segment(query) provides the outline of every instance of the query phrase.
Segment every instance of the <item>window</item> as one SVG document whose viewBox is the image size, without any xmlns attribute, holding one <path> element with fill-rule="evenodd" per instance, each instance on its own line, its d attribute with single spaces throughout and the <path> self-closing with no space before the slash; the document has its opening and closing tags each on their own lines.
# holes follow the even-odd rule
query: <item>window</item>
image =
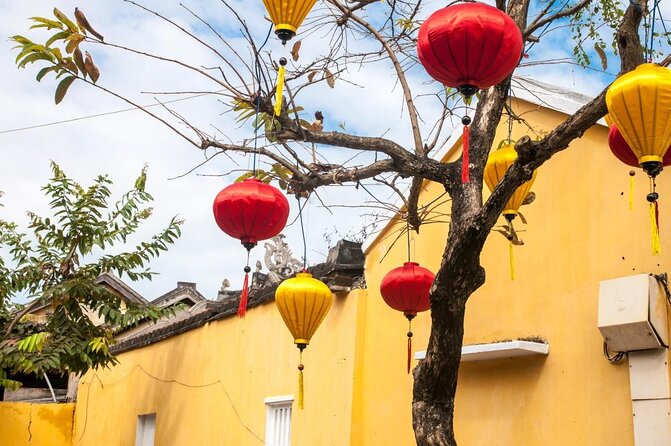
<svg viewBox="0 0 671 446">
<path fill-rule="evenodd" d="M 266 430 L 265 441 L 267 446 L 290 446 L 291 430 L 291 418 L 292 412 L 293 396 L 287 396 L 271 397 L 265 399 L 266 409 Z"/>
<path fill-rule="evenodd" d="M 139 415 L 138 418 L 137 425 L 135 446 L 154 446 L 154 442 L 156 423 L 156 413 L 149 413 L 151 414 Z"/>
</svg>

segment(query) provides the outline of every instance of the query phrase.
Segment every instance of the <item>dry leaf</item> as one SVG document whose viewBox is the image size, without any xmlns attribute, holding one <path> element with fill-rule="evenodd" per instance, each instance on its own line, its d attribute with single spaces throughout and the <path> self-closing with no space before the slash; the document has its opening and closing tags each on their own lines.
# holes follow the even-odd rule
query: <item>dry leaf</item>
<svg viewBox="0 0 671 446">
<path fill-rule="evenodd" d="M 309 73 L 307 78 L 310 83 L 312 83 L 316 74 L 317 74 L 317 71 L 313 70 Z"/>
<path fill-rule="evenodd" d="M 328 68 L 324 68 L 324 78 L 326 79 L 327 83 L 330 88 L 334 88 L 335 84 L 335 80 L 334 76 L 330 71 Z"/>
<path fill-rule="evenodd" d="M 608 65 L 607 58 L 607 57 L 604 51 L 596 42 L 594 48 L 598 55 L 601 61 L 601 65 L 603 70 L 606 70 Z"/>
<path fill-rule="evenodd" d="M 84 59 L 81 50 L 78 48 L 76 48 L 73 53 L 73 58 L 75 63 L 84 77 L 87 75 L 85 65 Z"/>
<path fill-rule="evenodd" d="M 90 32 L 90 33 L 101 41 L 104 40 L 103 36 L 97 32 L 93 28 L 89 23 L 83 12 L 76 7 L 74 15 L 78 25 L 82 32 L 86 35 L 86 31 Z"/>
<path fill-rule="evenodd" d="M 85 52 L 85 59 L 84 64 L 86 72 L 94 83 L 96 83 L 98 79 L 100 74 L 99 70 L 95 64 L 93 63 L 91 55 L 87 52 Z"/>
<path fill-rule="evenodd" d="M 300 40 L 295 42 L 292 48 L 291 53 L 293 61 L 298 61 L 299 57 L 299 51 L 301 46 L 301 42 Z"/>
</svg>

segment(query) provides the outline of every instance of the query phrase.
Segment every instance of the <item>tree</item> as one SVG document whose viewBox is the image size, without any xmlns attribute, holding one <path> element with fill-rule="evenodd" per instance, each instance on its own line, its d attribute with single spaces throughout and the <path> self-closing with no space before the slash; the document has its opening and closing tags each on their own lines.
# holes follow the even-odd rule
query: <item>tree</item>
<svg viewBox="0 0 671 446">
<path fill-rule="evenodd" d="M 109 253 L 110 248 L 125 244 L 152 213 L 152 209 L 146 206 L 153 198 L 145 191 L 146 167 L 137 179 L 134 187 L 113 205 L 109 204 L 111 179 L 100 175 L 86 188 L 69 178 L 56 164 L 52 163 L 53 178 L 42 189 L 50 200 L 52 215 L 45 218 L 29 211 L 30 236 L 19 231 L 17 224 L 0 220 L 0 245 L 7 257 L 0 257 L 0 380 L 1 387 L 16 388 L 21 384 L 7 377 L 12 373 L 34 374 L 40 376 L 46 373 L 83 373 L 92 368 L 114 365 L 117 361 L 109 349 L 115 332 L 143 320 L 156 320 L 173 312 L 130 302 L 122 302 L 121 298 L 95 280 L 108 271 L 135 280 L 152 278 L 154 274 L 146 265 L 179 238 L 181 221 L 173 219 L 165 229 L 147 242 L 141 242 L 132 250 L 115 254 Z M 31 311 L 47 304 L 51 311 L 43 322 L 30 317 Z M 14 304 L 15 297 L 27 297 L 35 299 L 27 305 Z M 97 314 L 104 322 L 101 326 L 94 324 L 87 313 Z"/>
<path fill-rule="evenodd" d="M 425 360 L 414 370 L 413 425 L 418 445 L 456 445 L 453 429 L 453 411 L 462 343 L 465 306 L 469 296 L 485 282 L 485 272 L 480 263 L 480 253 L 506 202 L 518 186 L 531 178 L 533 171 L 571 143 L 606 114 L 605 89 L 563 123 L 536 141 L 522 137 L 515 146 L 518 158 L 488 199 L 483 201 L 483 170 L 503 113 L 523 123 L 507 103 L 512 77 L 479 94 L 471 127 L 470 182 L 461 183 L 461 161 L 443 164 L 431 158 L 450 126 L 450 120 L 468 105 L 456 92 L 435 84 L 430 99 L 439 105 L 439 114 L 430 117 L 420 113 L 417 91 L 420 82 L 412 83 L 409 74 L 418 68 L 415 48 L 419 25 L 428 12 L 424 1 L 394 0 L 382 7 L 377 0 L 324 0 L 307 25 L 308 34 L 321 30 L 330 40 L 324 53 L 305 63 L 299 63 L 300 41 L 293 44 L 291 55 L 294 62 L 288 68 L 286 93 L 279 117 L 274 115 L 275 72 L 279 67 L 269 52 L 263 52 L 271 30 L 259 46 L 256 31 L 226 0 L 222 0 L 223 8 L 235 18 L 248 47 L 246 52 L 231 45 L 220 31 L 187 6 L 183 8 L 214 37 L 212 42 L 173 19 L 131 0 L 126 1 L 171 25 L 209 50 L 220 64 L 211 68 L 194 66 L 168 56 L 137 50 L 119 43 L 105 41 L 77 9 L 74 22 L 55 9 L 56 20 L 33 18 L 35 25 L 56 32 L 44 46 L 20 35 L 13 38 L 20 46 L 19 67 L 38 61 L 47 63 L 37 76 L 38 81 L 51 72 L 62 78 L 56 90 L 56 102 L 60 102 L 73 82 L 86 83 L 139 107 L 210 157 L 220 154 L 257 154 L 269 161 L 271 168 L 261 176 L 278 179 L 287 192 L 304 197 L 326 186 L 348 182 L 358 185 L 371 180 L 393 189 L 403 201 L 402 209 L 410 227 L 416 231 L 431 218 L 431 205 L 418 203 L 423 180 L 441 183 L 451 198 L 450 226 L 440 266 L 431 292 L 432 326 Z M 84 45 L 127 51 L 201 75 L 214 84 L 217 97 L 227 99 L 229 109 L 237 113 L 242 123 L 252 118 L 255 131 L 261 131 L 267 143 L 259 146 L 257 137 L 237 142 L 227 135 L 216 138 L 166 107 L 174 119 L 163 117 L 98 83 L 100 72 L 87 52 L 84 60 L 79 46 Z M 631 70 L 644 61 L 639 29 L 642 17 L 654 11 L 645 0 L 623 3 L 613 0 L 575 0 L 565 1 L 496 0 L 496 7 L 508 13 L 519 27 L 526 42 L 543 42 L 551 24 L 557 29 L 571 28 L 576 41 L 574 52 L 577 61 L 585 66 L 597 54 L 604 70 L 608 62 L 606 42 L 613 38 L 612 50 L 620 57 L 620 74 Z M 324 83 L 334 89 L 337 81 L 346 79 L 346 69 L 351 65 L 367 68 L 380 65 L 392 69 L 402 96 L 411 137 L 408 146 L 382 136 L 360 136 L 345 132 L 323 131 L 321 113 L 313 124 L 302 118 L 300 102 L 311 89 Z M 370 154 L 367 164 L 357 166 L 319 162 L 314 155 L 314 144 L 337 147 Z M 305 160 L 297 149 L 302 143 L 313 144 L 313 158 Z M 646 43 L 666 38 L 646 29 Z M 409 178 L 409 193 L 403 195 L 398 184 Z M 357 48 L 351 41 L 365 41 Z M 63 41 L 64 51 L 56 45 Z"/>
</svg>

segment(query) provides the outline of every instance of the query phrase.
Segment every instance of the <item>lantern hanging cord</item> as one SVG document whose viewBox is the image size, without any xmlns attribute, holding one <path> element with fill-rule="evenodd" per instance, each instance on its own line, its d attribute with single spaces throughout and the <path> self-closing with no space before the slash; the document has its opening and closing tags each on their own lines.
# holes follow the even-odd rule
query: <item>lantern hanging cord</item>
<svg viewBox="0 0 671 446">
<path fill-rule="evenodd" d="M 512 81 L 509 87 L 508 108 L 508 142 L 511 142 L 512 134 L 513 123 L 512 108 Z"/>
<path fill-rule="evenodd" d="M 299 217 L 303 246 L 303 270 L 307 270 L 307 250 L 305 230 L 304 227 L 302 211 L 304 206 L 305 205 L 301 206 L 300 198 L 298 195 L 296 196 L 299 210 Z M 304 202 L 307 203 L 307 198 Z"/>
<path fill-rule="evenodd" d="M 657 0 L 654 4 L 652 13 L 651 30 L 650 41 L 649 62 L 652 62 L 655 34 L 655 28 L 656 14 L 657 10 L 659 7 L 659 1 L 661 0 Z"/>
<path fill-rule="evenodd" d="M 407 242 L 407 250 L 408 262 L 412 261 L 411 260 L 411 248 L 410 231 L 410 227 L 408 218 L 406 218 L 406 222 Z"/>
<path fill-rule="evenodd" d="M 266 37 L 262 44 L 255 53 L 255 74 L 257 87 L 254 100 L 255 106 L 254 133 L 253 164 L 252 162 L 253 172 L 253 178 L 255 178 L 257 173 L 257 153 L 258 127 L 259 129 L 258 120 L 262 91 L 261 90 L 261 75 L 259 61 L 261 51 L 268 41 L 274 26 L 271 24 Z"/>
</svg>

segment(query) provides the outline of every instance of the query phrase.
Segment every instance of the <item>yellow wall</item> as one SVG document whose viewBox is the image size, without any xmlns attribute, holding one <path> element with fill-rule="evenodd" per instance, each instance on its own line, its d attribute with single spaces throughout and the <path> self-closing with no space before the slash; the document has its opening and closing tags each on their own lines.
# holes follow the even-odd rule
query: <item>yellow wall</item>
<svg viewBox="0 0 671 446">
<path fill-rule="evenodd" d="M 546 338 L 551 346 L 549 356 L 468 363 L 461 367 L 456 410 L 456 431 L 460 446 L 497 446 L 634 445 L 627 363 L 613 367 L 601 356 L 602 339 L 597 329 L 598 284 L 601 280 L 645 272 L 662 272 L 669 264 L 671 234 L 664 230 L 671 222 L 671 182 L 664 173 L 659 180 L 663 254 L 651 257 L 647 202 L 647 178 L 639 171 L 636 177 L 636 196 L 633 212 L 628 209 L 629 168 L 619 163 L 607 149 L 605 127 L 595 127 L 540 169 L 534 188 L 538 199 L 521 210 L 530 224 L 515 223 L 525 246 L 515 247 L 516 281 L 509 279 L 507 241 L 496 232 L 489 237 L 482 256 L 488 282 L 469 300 L 464 343 L 471 344 L 534 336 Z M 119 356 L 120 364 L 111 369 L 89 372 L 80 383 L 74 445 L 133 444 L 138 414 L 157 412 L 157 445 L 261 445 L 265 430 L 265 397 L 296 393 L 297 351 L 272 302 L 250 310 L 245 320 L 231 317 Z M 411 423 L 412 376 L 405 371 L 407 320 L 385 305 L 379 294 L 379 283 L 386 272 L 406 261 L 405 242 L 391 247 L 398 225 L 386 229 L 368 249 L 366 261 L 367 292 L 359 290 L 338 298 L 305 354 L 306 410 L 293 407 L 292 445 L 402 446 L 414 444 Z M 447 233 L 447 224 L 423 225 L 420 236 L 414 236 L 412 258 L 434 271 L 438 268 Z M 563 118 L 562 114 L 541 109 L 523 116 L 540 132 L 554 128 Z M 430 317 L 425 312 L 413 321 L 415 351 L 426 349 Z M 421 201 L 427 203 L 443 193 L 441 186 L 427 182 Z M 516 104 L 521 114 L 538 108 L 522 102 Z M 512 137 L 519 138 L 526 129 L 516 124 Z M 449 202 L 439 210 L 449 212 Z M 505 138 L 503 125 L 498 139 Z"/>
<path fill-rule="evenodd" d="M 629 167 L 620 163 L 610 152 L 606 144 L 607 128 L 595 127 L 540 169 L 533 190 L 537 195 L 536 202 L 521 209 L 529 224 L 514 223 L 526 245 L 515 248 L 517 280 L 510 281 L 507 240 L 499 233 L 491 233 L 481 259 L 487 273 L 487 283 L 471 297 L 466 312 L 465 345 L 540 335 L 550 342 L 549 356 L 466 363 L 462 364 L 457 395 L 455 428 L 459 445 L 490 446 L 634 445 L 627 363 L 613 367 L 602 357 L 602 339 L 597 328 L 598 285 L 601 280 L 646 272 L 662 272 L 668 267 L 671 251 L 671 233 L 664 230 L 671 221 L 671 180 L 663 173 L 658 182 L 663 253 L 656 258 L 651 255 L 647 201 L 648 180 L 640 170 L 636 174 L 634 210 L 629 211 Z M 366 271 L 368 290 L 365 336 L 365 368 L 359 371 L 366 391 L 355 400 L 354 411 L 365 414 L 354 445 L 414 445 L 411 424 L 411 376 L 406 375 L 404 345 L 407 322 L 402 315 L 389 309 L 379 295 L 379 283 L 388 270 L 402 264 L 406 255 L 406 243 L 398 243 L 380 264 L 400 226 L 385 230 L 367 252 Z M 435 271 L 439 265 L 448 224 L 425 225 L 413 243 L 413 259 Z M 563 115 L 543 109 L 524 116 L 539 130 L 550 130 L 563 120 Z M 430 317 L 425 313 L 413 321 L 415 350 L 424 350 L 428 339 Z M 444 192 L 441 186 L 428 182 L 421 202 L 426 203 Z M 522 102 L 517 104 L 521 113 L 538 108 Z M 515 125 L 513 140 L 523 135 L 523 126 Z M 507 136 L 502 125 L 497 141 Z"/>
<path fill-rule="evenodd" d="M 222 445 L 242 446 L 264 444 L 266 411 L 264 397 L 297 394 L 297 377 L 298 351 L 273 302 L 249 310 L 244 320 L 230 317 L 149 346 L 119 355 L 120 364 L 110 369 L 89 372 L 80 382 L 74 445 L 128 445 L 134 442 L 138 414 L 156 413 L 156 444 L 165 446 Z M 354 369 L 356 312 L 358 299 L 365 295 L 365 291 L 356 291 L 347 296 L 335 295 L 333 307 L 302 356 L 305 367 L 305 409 L 301 411 L 294 402 L 292 423 L 293 445 L 306 444 L 302 438 L 310 438 L 310 446 L 338 446 L 347 444 L 350 436 L 352 379 Z"/>
<path fill-rule="evenodd" d="M 0 445 L 7 446 L 70 446 L 72 439 L 73 414 L 75 408 L 75 404 L 43 404 L 21 403 L 0 402 Z"/>
</svg>

